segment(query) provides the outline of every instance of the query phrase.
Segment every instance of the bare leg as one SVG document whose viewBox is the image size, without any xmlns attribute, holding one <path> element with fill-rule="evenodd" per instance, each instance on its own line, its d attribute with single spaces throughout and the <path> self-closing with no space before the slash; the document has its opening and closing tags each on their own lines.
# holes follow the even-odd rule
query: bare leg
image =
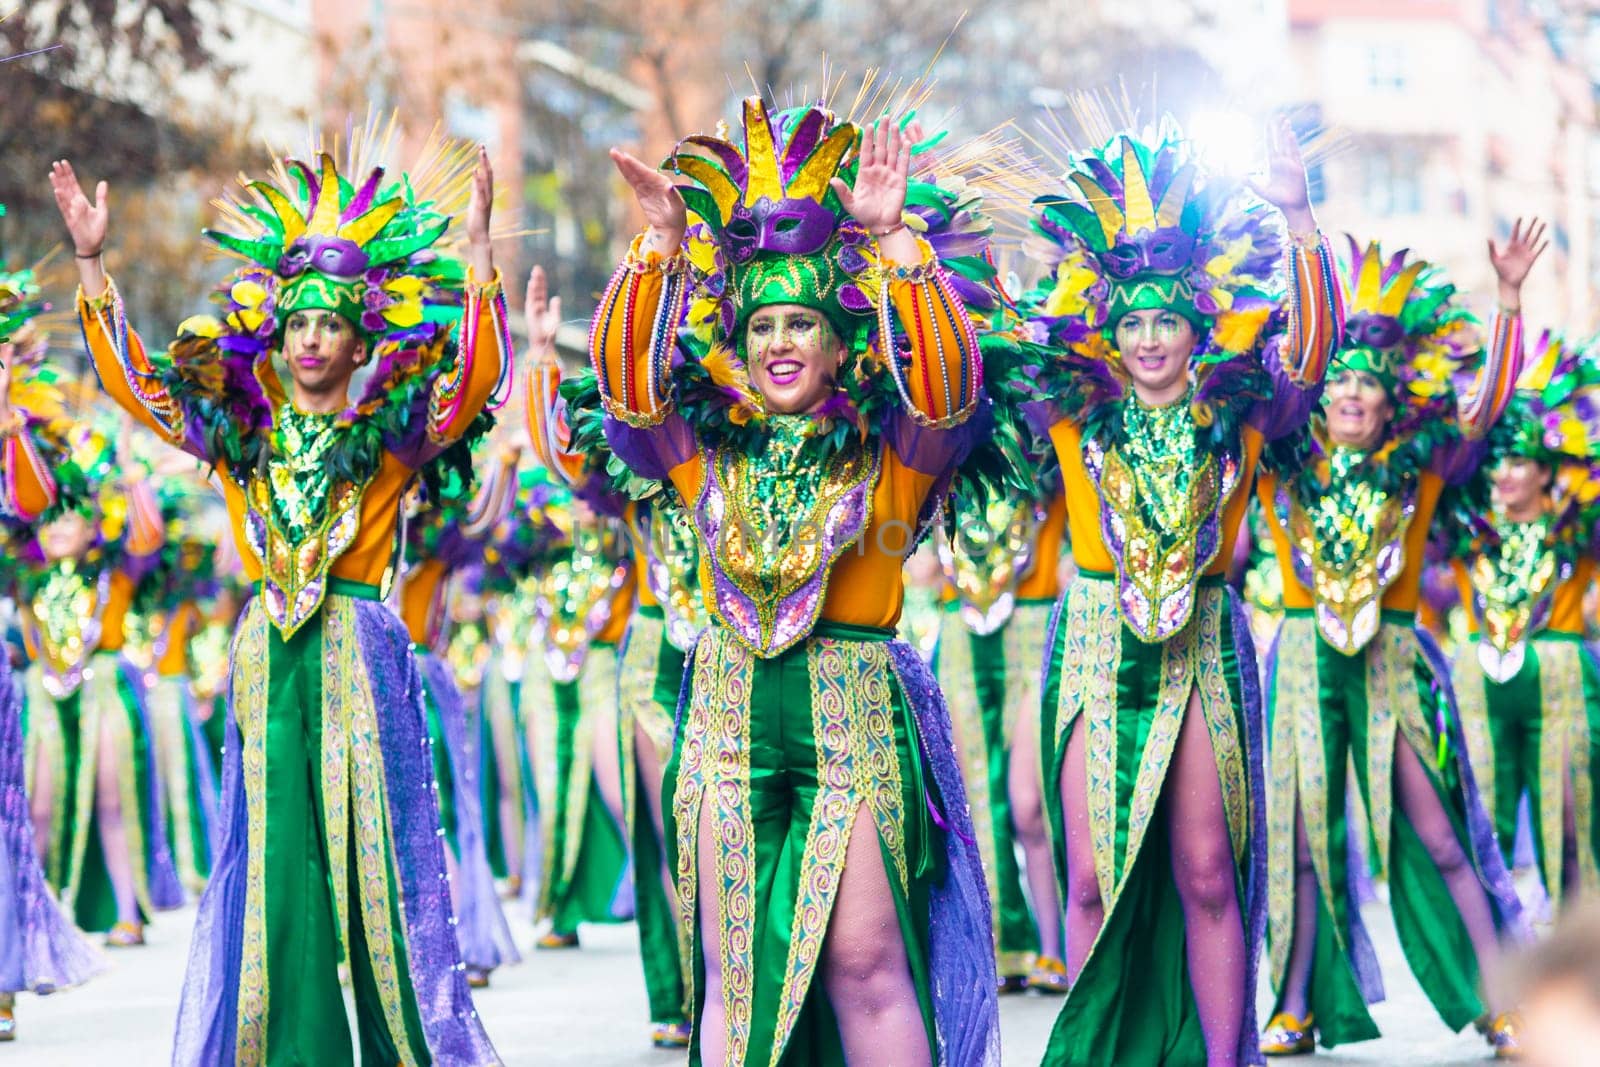
<svg viewBox="0 0 1600 1067">
<path fill-rule="evenodd" d="M 664 846 L 660 850 L 662 859 L 659 872 L 666 895 L 675 916 L 679 914 L 677 891 L 673 876 L 666 866 L 666 857 L 662 792 L 665 767 L 645 729 L 636 722 L 634 744 L 637 773 L 636 788 L 643 794 L 656 839 Z M 636 872 L 636 877 L 647 877 L 646 872 Z"/>
<path fill-rule="evenodd" d="M 696 853 L 696 895 L 704 977 L 704 1004 L 700 1019 L 695 1024 L 703 1064 L 709 1065 L 723 1064 L 726 1054 L 725 1012 L 720 954 L 720 925 L 717 869 L 717 828 L 713 814 L 715 803 L 713 792 L 708 789 L 702 802 Z"/>
<path fill-rule="evenodd" d="M 1491 974 L 1500 954 L 1497 936 L 1489 898 L 1419 758 L 1404 738 L 1397 738 L 1395 746 L 1394 782 L 1397 806 L 1417 834 L 1444 881 L 1472 942 L 1480 974 Z"/>
<path fill-rule="evenodd" d="M 29 799 L 30 820 L 33 827 L 35 848 L 40 864 L 48 872 L 48 853 L 52 843 L 54 806 L 54 770 L 48 757 L 41 747 L 36 756 L 32 794 Z M 53 715 L 53 709 L 40 709 Z"/>
<path fill-rule="evenodd" d="M 931 1052 L 875 826 L 864 805 L 857 813 L 846 852 L 845 864 L 823 947 L 821 965 L 824 987 L 837 1018 L 846 1061 L 852 1065 L 914 1067 L 931 1064 Z"/>
<path fill-rule="evenodd" d="M 619 736 L 616 714 L 614 708 L 611 715 L 598 715 L 593 736 L 592 759 L 592 773 L 603 802 L 620 834 L 627 825 L 623 808 L 622 775 Z"/>
<path fill-rule="evenodd" d="M 1318 888 L 1302 811 L 1297 798 L 1295 812 L 1295 903 L 1293 938 L 1282 995 L 1282 1010 L 1303 1020 L 1309 1010 L 1308 995 L 1318 922 Z"/>
<path fill-rule="evenodd" d="M 1248 956 L 1237 888 L 1233 847 L 1221 793 L 1218 771 L 1197 693 L 1192 695 L 1169 771 L 1167 806 L 1170 829 L 1172 868 L 1184 915 L 1187 963 L 1210 1067 L 1228 1067 L 1237 1064 L 1245 1006 L 1254 992 L 1247 988 Z"/>
<path fill-rule="evenodd" d="M 120 707 L 106 710 L 102 717 L 96 766 L 95 803 L 100 843 L 116 903 L 118 921 L 139 924 L 140 916 L 121 804 L 116 731 L 112 724 L 113 717 L 122 713 Z"/>
<path fill-rule="evenodd" d="M 1081 719 L 1072 728 L 1066 749 L 1060 786 L 1067 870 L 1067 895 L 1065 915 L 1066 955 L 1064 961 L 1070 983 L 1076 980 L 1104 923 L 1104 907 L 1096 877 L 1087 800 L 1086 727 Z"/>
<path fill-rule="evenodd" d="M 1036 721 L 1031 729 L 1026 726 L 1017 729 L 1009 756 L 1008 787 L 1014 832 L 1024 854 L 1026 879 L 1039 935 L 1041 954 L 1059 960 L 1062 956 L 1062 929 L 1061 908 L 1046 825 L 1041 784 L 1038 729 Z"/>
</svg>

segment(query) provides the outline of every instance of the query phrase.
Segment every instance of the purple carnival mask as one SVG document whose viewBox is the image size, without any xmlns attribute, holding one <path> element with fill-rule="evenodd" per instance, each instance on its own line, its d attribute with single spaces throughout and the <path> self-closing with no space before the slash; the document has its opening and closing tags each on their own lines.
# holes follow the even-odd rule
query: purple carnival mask
<svg viewBox="0 0 1600 1067">
<path fill-rule="evenodd" d="M 1343 344 L 1348 347 L 1365 347 L 1380 351 L 1392 348 L 1400 344 L 1404 338 L 1405 330 L 1395 317 L 1369 312 L 1360 312 L 1348 318 L 1343 337 Z"/>
<path fill-rule="evenodd" d="M 1195 244 L 1195 238 L 1178 227 L 1162 227 L 1121 237 L 1113 247 L 1099 257 L 1107 274 L 1118 280 L 1125 280 L 1143 274 L 1175 275 L 1183 272 L 1189 267 Z"/>
<path fill-rule="evenodd" d="M 733 262 L 745 263 L 758 252 L 792 255 L 810 255 L 822 250 L 833 236 L 838 220 L 835 214 L 822 204 L 809 198 L 785 199 L 777 201 L 762 197 L 752 208 L 739 204 L 724 227 L 724 247 Z"/>
<path fill-rule="evenodd" d="M 280 277 L 293 278 L 310 269 L 334 278 L 352 278 L 361 275 L 367 268 L 369 261 L 367 253 L 356 243 L 348 239 L 329 235 L 307 234 L 297 239 L 288 247 L 278 261 L 276 272 Z"/>
</svg>

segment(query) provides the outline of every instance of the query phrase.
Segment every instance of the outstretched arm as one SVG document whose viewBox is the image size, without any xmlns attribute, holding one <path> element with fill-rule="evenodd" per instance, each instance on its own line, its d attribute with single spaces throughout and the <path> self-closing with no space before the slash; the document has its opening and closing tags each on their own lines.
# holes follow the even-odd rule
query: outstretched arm
<svg viewBox="0 0 1600 1067">
<path fill-rule="evenodd" d="M 528 435 L 535 455 L 540 463 L 568 485 L 574 485 L 581 477 L 585 457 L 571 450 L 571 432 L 565 416 L 565 404 L 558 392 L 563 372 L 556 356 L 555 337 L 560 324 L 560 297 L 549 297 L 547 280 L 542 267 L 535 265 L 530 272 L 525 299 L 525 319 L 528 329 L 530 368 L 526 378 L 524 410 Z"/>
<path fill-rule="evenodd" d="M 428 445 L 419 460 L 424 462 L 463 435 L 486 405 L 503 403 L 509 386 L 511 346 L 508 316 L 500 276 L 493 264 L 489 230 L 493 193 L 493 175 L 486 148 L 480 146 L 467 222 L 468 240 L 468 272 L 464 311 L 461 319 L 458 358 L 450 372 L 435 380 L 429 402 L 428 423 Z"/>
<path fill-rule="evenodd" d="M 1289 289 L 1286 295 L 1287 331 L 1267 346 L 1262 359 L 1273 382 L 1273 399 L 1257 406 L 1248 421 L 1269 440 L 1283 436 L 1302 426 L 1319 400 L 1326 372 L 1344 330 L 1345 312 L 1331 252 L 1326 238 L 1320 233 L 1310 202 L 1307 174 L 1299 143 L 1287 119 L 1281 117 L 1269 132 L 1269 165 L 1265 179 L 1251 182 L 1252 190 L 1283 213 L 1289 232 Z"/>
<path fill-rule="evenodd" d="M 853 188 L 835 177 L 832 183 L 841 203 L 877 242 L 885 292 L 880 308 L 879 344 L 897 384 L 906 413 L 922 429 L 949 429 L 966 421 L 977 405 L 982 386 L 982 363 L 971 319 L 929 246 L 913 236 L 903 219 L 912 148 L 921 131 L 914 125 L 903 131 L 893 122 L 882 119 L 864 132 L 859 164 Z M 895 319 L 911 343 L 905 366 L 894 347 Z"/>
<path fill-rule="evenodd" d="M 1498 304 L 1485 354 L 1485 362 L 1469 393 L 1462 398 L 1458 414 L 1463 436 L 1474 440 L 1483 437 L 1500 417 L 1513 394 L 1525 355 L 1521 311 L 1522 285 L 1532 267 L 1548 246 L 1545 223 L 1535 217 L 1526 223 L 1518 218 L 1504 247 L 1488 240 L 1488 252 L 1498 280 Z"/>
<path fill-rule="evenodd" d="M 77 305 L 85 343 L 97 375 L 107 395 L 134 418 L 167 442 L 204 458 L 199 442 L 187 440 L 184 413 L 157 377 L 139 335 L 129 327 L 117 288 L 103 268 L 102 258 L 108 231 L 107 184 L 103 181 L 97 184 L 94 202 L 89 201 L 69 161 L 54 162 L 50 176 L 52 191 L 72 241 L 80 282 Z"/>
</svg>

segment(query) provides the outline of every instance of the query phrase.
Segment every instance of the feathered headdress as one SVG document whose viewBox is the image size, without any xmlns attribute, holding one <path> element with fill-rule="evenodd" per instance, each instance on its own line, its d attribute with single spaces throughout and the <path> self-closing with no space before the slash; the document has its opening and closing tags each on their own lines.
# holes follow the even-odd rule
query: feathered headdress
<svg viewBox="0 0 1600 1067">
<path fill-rule="evenodd" d="M 1279 274 L 1285 240 L 1276 213 L 1239 180 L 1208 174 L 1170 116 L 1145 134 L 1119 133 L 1098 150 L 1072 157 L 1059 189 L 1035 199 L 1028 252 L 1048 273 L 1027 301 L 1034 339 L 1057 346 L 1082 346 L 1102 358 L 1111 359 L 1109 331 L 1130 311 L 1159 308 L 1174 310 L 1189 319 L 1202 338 L 1191 360 L 1198 364 L 1221 362 L 1254 350 L 1283 287 Z"/>
<path fill-rule="evenodd" d="M 1342 274 L 1348 312 L 1344 334 L 1330 370 L 1330 378 L 1346 368 L 1371 374 L 1382 382 L 1396 408 L 1390 435 L 1405 435 L 1428 420 L 1445 419 L 1455 403 L 1454 380 L 1471 367 L 1481 350 L 1482 338 L 1477 318 L 1456 300 L 1456 290 L 1440 269 L 1401 250 L 1386 259 L 1376 241 L 1363 247 L 1351 236 L 1349 257 Z"/>
<path fill-rule="evenodd" d="M 1600 460 L 1600 356 L 1592 345 L 1572 345 L 1558 333 L 1546 330 L 1538 340 L 1533 357 L 1523 369 L 1508 407 L 1490 434 L 1491 453 L 1495 456 L 1518 456 L 1536 460 L 1554 468 L 1574 464 L 1590 465 Z"/>
</svg>

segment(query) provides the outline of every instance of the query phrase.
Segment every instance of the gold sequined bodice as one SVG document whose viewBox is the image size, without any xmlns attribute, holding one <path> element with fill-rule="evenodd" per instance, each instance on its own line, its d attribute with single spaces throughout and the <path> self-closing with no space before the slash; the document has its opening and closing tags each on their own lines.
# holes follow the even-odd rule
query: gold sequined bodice
<svg viewBox="0 0 1600 1067">
<path fill-rule="evenodd" d="M 1011 615 L 1017 585 L 1032 563 L 1033 534 L 1038 524 L 1037 509 L 1032 501 L 994 496 L 981 511 L 964 505 L 955 510 L 953 529 L 940 538 L 939 553 L 946 575 L 955 589 L 964 622 L 977 634 L 993 633 Z"/>
<path fill-rule="evenodd" d="M 44 675 L 47 690 L 55 697 L 67 696 L 81 685 L 83 668 L 99 646 L 102 614 L 106 605 L 109 575 L 85 570 L 74 559 L 53 564 L 33 593 L 28 609 L 33 621 L 39 659 Z"/>
<path fill-rule="evenodd" d="M 1550 524 L 1546 517 L 1529 522 L 1503 522 L 1498 525 L 1499 544 L 1490 546 L 1472 560 L 1469 575 L 1479 606 L 1480 639 L 1503 654 L 1528 639 L 1537 610 L 1548 600 L 1558 583 L 1559 562 L 1557 553 L 1549 538 Z"/>
</svg>

